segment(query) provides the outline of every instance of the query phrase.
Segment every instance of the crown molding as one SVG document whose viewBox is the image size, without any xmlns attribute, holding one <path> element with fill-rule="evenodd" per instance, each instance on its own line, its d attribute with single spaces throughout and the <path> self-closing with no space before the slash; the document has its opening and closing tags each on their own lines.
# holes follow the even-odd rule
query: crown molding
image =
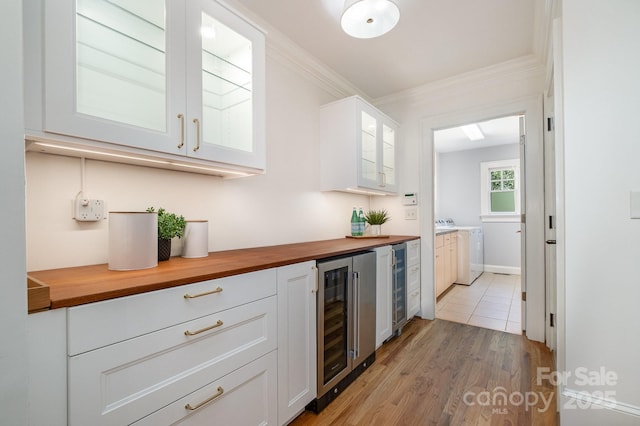
<svg viewBox="0 0 640 426">
<path fill-rule="evenodd" d="M 450 77 L 379 98 L 373 99 L 347 79 L 319 60 L 274 27 L 236 0 L 217 0 L 244 17 L 266 34 L 266 53 L 268 58 L 297 73 L 337 99 L 357 95 L 377 106 L 399 102 L 420 103 L 426 98 L 449 95 L 472 85 L 485 84 L 489 81 L 507 78 L 536 78 L 545 75 L 545 65 L 548 65 L 553 17 L 557 8 L 558 0 L 536 0 L 534 22 L 535 27 L 533 53 L 529 55 Z"/>
<path fill-rule="evenodd" d="M 445 96 L 450 96 L 467 91 L 478 85 L 486 85 L 494 81 L 503 81 L 507 79 L 529 79 L 544 78 L 545 65 L 537 55 L 532 54 L 525 56 L 440 80 L 373 100 L 372 103 L 377 106 L 397 103 L 420 104 L 426 102 L 433 102 L 434 98 Z"/>
<path fill-rule="evenodd" d="M 234 0 L 217 0 L 236 12 L 265 33 L 266 37 L 266 54 L 268 58 L 297 73 L 338 99 L 354 95 L 358 95 L 370 102 L 370 97 L 352 83 L 316 58 L 270 24 L 240 3 Z"/>
<path fill-rule="evenodd" d="M 339 99 L 354 95 L 358 95 L 370 102 L 370 97 L 346 79 L 332 69 L 321 62 L 298 45 L 280 33 L 276 35 L 273 31 L 267 41 L 267 56 L 271 59 L 286 67 L 300 74 L 308 80 L 329 93 Z"/>
</svg>

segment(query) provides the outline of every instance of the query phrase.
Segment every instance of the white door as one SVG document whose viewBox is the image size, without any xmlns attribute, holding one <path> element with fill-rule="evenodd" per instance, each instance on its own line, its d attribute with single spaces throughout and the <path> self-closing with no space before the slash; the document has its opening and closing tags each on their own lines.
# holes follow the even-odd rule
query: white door
<svg viewBox="0 0 640 426">
<path fill-rule="evenodd" d="M 552 350 L 556 349 L 555 323 L 556 309 L 556 194 L 555 187 L 556 183 L 555 168 L 555 148 L 553 79 L 552 79 L 544 105 L 545 111 L 544 155 L 545 169 L 544 175 L 545 205 L 545 215 L 546 219 L 545 228 L 545 322 L 545 340 L 548 347 Z"/>
<path fill-rule="evenodd" d="M 376 253 L 376 285 L 377 289 L 376 294 L 376 349 L 380 347 L 392 334 L 392 250 L 390 245 L 374 249 Z"/>
<path fill-rule="evenodd" d="M 521 324 L 522 330 L 526 330 L 527 326 L 526 319 L 526 291 L 527 287 L 526 272 L 526 189 L 525 181 L 526 171 L 526 159 L 525 155 L 526 151 L 526 135 L 525 118 L 523 114 L 519 119 L 520 160 L 520 191 L 521 203 L 520 207 L 521 215 L 520 238 L 521 246 L 521 288 L 522 298 L 521 303 L 522 307 L 521 312 Z"/>
<path fill-rule="evenodd" d="M 317 270 L 314 261 L 280 267 L 277 271 L 278 293 L 278 412 L 279 424 L 285 424 L 303 410 L 307 404 L 315 398 L 317 393 L 316 377 L 316 341 L 316 317 Z"/>
</svg>

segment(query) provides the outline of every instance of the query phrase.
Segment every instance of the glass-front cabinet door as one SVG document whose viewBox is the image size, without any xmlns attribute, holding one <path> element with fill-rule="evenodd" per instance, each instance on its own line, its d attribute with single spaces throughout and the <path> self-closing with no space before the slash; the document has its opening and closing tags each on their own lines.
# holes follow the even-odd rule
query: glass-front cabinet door
<svg viewBox="0 0 640 426">
<path fill-rule="evenodd" d="M 68 0 L 45 3 L 45 113 L 43 126 L 45 131 L 152 150 L 175 153 L 186 152 L 180 148 L 180 124 L 178 116 L 185 108 L 184 66 L 185 60 L 183 44 L 184 20 L 184 6 L 172 1 L 158 0 L 129 1 L 123 0 Z"/>
<path fill-rule="evenodd" d="M 381 152 L 382 156 L 381 167 L 381 184 L 385 189 L 395 191 L 396 187 L 395 150 L 396 152 L 396 128 L 385 122 L 382 122 L 382 135 Z"/>
<path fill-rule="evenodd" d="M 372 189 L 392 192 L 396 192 L 396 176 L 395 161 L 396 139 L 396 126 L 391 122 L 386 120 L 379 111 L 360 101 L 358 111 L 359 115 L 359 170 L 358 177 L 360 186 Z"/>
<path fill-rule="evenodd" d="M 43 131 L 109 143 L 264 170 L 264 33 L 214 0 L 63 0 L 45 3 L 45 78 Z"/>
<path fill-rule="evenodd" d="M 361 184 L 376 187 L 378 184 L 378 138 L 377 134 L 378 124 L 378 120 L 364 110 L 361 113 L 361 145 L 360 168 L 360 174 Z"/>
<path fill-rule="evenodd" d="M 199 0 L 189 4 L 187 15 L 188 28 L 199 29 L 188 33 L 187 42 L 187 60 L 192 66 L 187 70 L 188 115 L 194 134 L 189 142 L 188 155 L 200 158 L 215 158 L 219 161 L 232 164 L 240 164 L 263 170 L 265 165 L 264 134 L 264 95 L 265 91 L 264 70 L 265 59 L 264 44 L 264 34 L 221 5 L 211 0 Z"/>
</svg>

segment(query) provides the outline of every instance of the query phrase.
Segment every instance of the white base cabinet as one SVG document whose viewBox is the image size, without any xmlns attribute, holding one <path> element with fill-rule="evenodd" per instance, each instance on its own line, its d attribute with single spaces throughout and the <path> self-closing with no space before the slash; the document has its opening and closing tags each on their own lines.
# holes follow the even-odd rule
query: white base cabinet
<svg viewBox="0 0 640 426">
<path fill-rule="evenodd" d="M 28 367 L 29 376 L 28 380 L 29 400 L 28 424 L 35 426 L 43 425 L 52 426 L 67 426 L 67 375 L 66 362 L 67 352 L 66 341 L 67 309 L 62 308 L 29 314 L 27 320 Z"/>
<path fill-rule="evenodd" d="M 393 324 L 393 302 L 392 298 L 393 284 L 393 268 L 392 264 L 393 258 L 391 246 L 385 246 L 374 249 L 376 257 L 376 349 L 380 347 L 385 341 L 391 337 Z"/>
<path fill-rule="evenodd" d="M 304 410 L 306 405 L 317 396 L 316 353 L 316 317 L 317 270 L 314 261 L 277 268 L 278 315 L 278 425 L 286 424 Z"/>
<path fill-rule="evenodd" d="M 240 369 L 235 371 L 152 414 L 133 424 L 139 426 L 177 425 L 194 426 L 229 425 L 275 425 L 277 420 L 276 399 L 277 383 L 277 356 L 275 350 Z"/>
<path fill-rule="evenodd" d="M 407 242 L 407 318 L 411 318 L 420 312 L 421 307 L 420 302 L 421 296 L 421 286 L 420 273 L 421 269 L 420 262 L 420 240 L 415 240 Z"/>
<path fill-rule="evenodd" d="M 148 424 L 170 424 L 191 418 L 186 424 L 213 424 L 220 420 L 203 413 L 234 413 L 235 409 L 248 419 L 258 419 L 255 424 L 260 424 L 265 417 L 270 425 L 277 423 L 277 319 L 276 272 L 272 269 L 70 308 L 69 317 L 68 395 L 69 401 L 68 425 L 109 425 L 131 424 L 163 409 L 170 413 L 167 417 L 154 415 Z M 250 366 L 256 360 L 272 352 L 274 361 L 270 365 Z M 239 394 L 257 398 L 254 404 L 242 404 L 237 401 Z M 91 333 L 97 335 L 90 346 L 83 346 L 81 337 Z M 175 401 L 189 400 L 180 406 Z M 216 395 L 210 402 L 199 404 Z M 150 330 L 154 322 L 157 329 Z M 239 424 L 233 421 L 222 424 Z"/>
</svg>

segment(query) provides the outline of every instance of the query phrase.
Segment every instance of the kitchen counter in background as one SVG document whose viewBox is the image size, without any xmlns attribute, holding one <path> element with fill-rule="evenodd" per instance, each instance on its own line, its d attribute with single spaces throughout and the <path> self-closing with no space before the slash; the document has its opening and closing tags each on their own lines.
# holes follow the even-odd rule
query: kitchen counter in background
<svg viewBox="0 0 640 426">
<path fill-rule="evenodd" d="M 436 229 L 435 234 L 436 235 L 443 235 L 448 233 L 457 232 L 458 230 L 454 228 L 452 229 Z"/>
<path fill-rule="evenodd" d="M 417 236 L 391 236 L 378 238 L 348 238 L 253 248 L 213 252 L 209 253 L 208 257 L 189 259 L 174 257 L 167 261 L 159 262 L 157 267 L 132 271 L 110 271 L 107 264 L 103 264 L 29 272 L 28 277 L 50 286 L 51 309 L 74 306 L 152 291 L 208 280 L 287 265 L 306 261 L 323 259 L 417 239 Z"/>
</svg>

